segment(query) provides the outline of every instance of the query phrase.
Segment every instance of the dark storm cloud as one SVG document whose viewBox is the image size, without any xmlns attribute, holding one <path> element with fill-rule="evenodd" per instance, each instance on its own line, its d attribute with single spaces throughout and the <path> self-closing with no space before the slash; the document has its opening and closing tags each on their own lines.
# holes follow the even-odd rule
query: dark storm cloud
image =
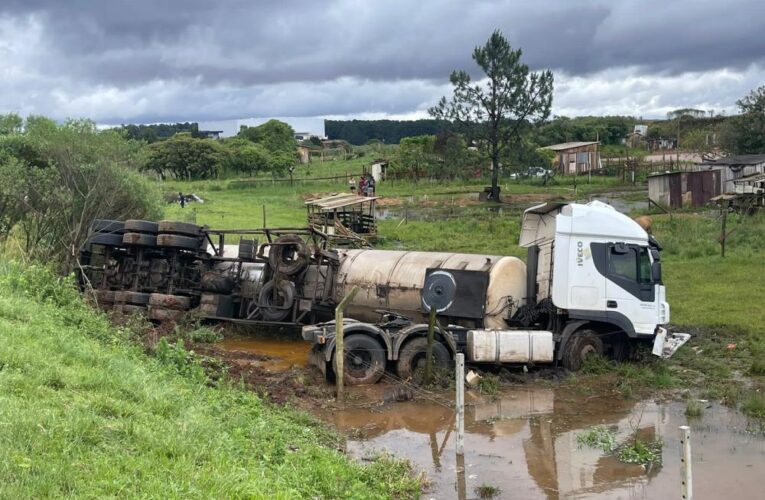
<svg viewBox="0 0 765 500">
<path fill-rule="evenodd" d="M 634 67 L 639 74 L 663 76 L 728 68 L 741 71 L 765 60 L 765 12 L 760 0 L 716 1 L 614 0 L 488 1 L 370 1 L 362 0 L 257 2 L 238 0 L 216 2 L 192 0 L 174 2 L 151 0 L 112 1 L 6 0 L 0 4 L 0 20 L 6 20 L 5 37 L 12 36 L 13 28 L 37 35 L 27 46 L 16 45 L 11 51 L 18 57 L 7 65 L 30 80 L 39 106 L 61 106 L 94 93 L 100 106 L 117 106 L 126 95 L 136 98 L 142 90 L 156 92 L 165 99 L 146 106 L 160 111 L 138 113 L 139 105 L 98 115 L 106 119 L 135 118 L 149 119 L 183 115 L 184 102 L 191 98 L 228 100 L 217 107 L 204 105 L 212 120 L 237 113 L 258 112 L 275 107 L 254 102 L 249 96 L 269 95 L 275 106 L 294 109 L 289 97 L 306 104 L 303 114 L 346 108 L 353 92 L 366 97 L 385 90 L 401 97 L 402 82 L 424 81 L 437 91 L 454 68 L 474 69 L 470 56 L 473 47 L 484 42 L 493 29 L 501 29 L 514 46 L 524 49 L 524 60 L 534 68 L 551 68 L 573 77 L 606 73 L 615 68 Z M 421 87 L 413 97 L 396 103 L 383 97 L 375 108 L 347 110 L 351 112 L 410 113 L 412 101 L 433 98 Z M 377 90 L 360 89 L 360 82 L 379 82 Z M 277 91 L 287 85 L 292 96 Z M 328 85 L 346 78 L 346 85 Z M 4 45 L 0 40 L 0 70 Z M 312 92 L 293 84 L 312 86 Z"/>
</svg>

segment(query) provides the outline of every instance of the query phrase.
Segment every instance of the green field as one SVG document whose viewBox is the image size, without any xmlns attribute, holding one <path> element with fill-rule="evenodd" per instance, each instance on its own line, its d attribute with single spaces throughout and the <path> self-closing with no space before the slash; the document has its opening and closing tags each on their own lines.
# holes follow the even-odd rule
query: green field
<svg viewBox="0 0 765 500">
<path fill-rule="evenodd" d="M 180 349 L 166 348 L 163 354 L 150 358 L 131 339 L 131 329 L 111 326 L 106 317 L 87 306 L 71 283 L 40 267 L 24 268 L 5 261 L 0 268 L 0 498 L 85 497 L 210 498 L 398 498 L 419 496 L 420 486 L 405 464 L 384 457 L 366 465 L 354 463 L 341 453 L 342 440 L 307 415 L 269 404 L 252 392 L 224 383 L 212 384 L 193 356 Z"/>
</svg>

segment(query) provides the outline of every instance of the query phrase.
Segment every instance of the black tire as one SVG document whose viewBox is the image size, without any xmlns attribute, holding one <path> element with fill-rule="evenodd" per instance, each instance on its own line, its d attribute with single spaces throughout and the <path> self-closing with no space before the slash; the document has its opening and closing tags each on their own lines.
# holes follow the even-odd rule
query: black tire
<svg viewBox="0 0 765 500">
<path fill-rule="evenodd" d="M 586 358 L 592 355 L 598 355 L 602 356 L 604 353 L 604 345 L 602 340 L 594 330 L 581 330 L 574 333 L 569 339 L 563 353 L 562 360 L 564 368 L 570 371 L 578 371 Z"/>
<path fill-rule="evenodd" d="M 349 385 L 365 385 L 377 383 L 383 375 L 385 370 L 386 357 L 384 348 L 377 340 L 367 334 L 352 334 L 345 337 L 344 348 L 344 384 Z M 334 352 L 332 358 L 333 368 L 337 374 L 336 356 Z"/>
<path fill-rule="evenodd" d="M 202 233 L 202 228 L 195 224 L 176 221 L 165 221 L 167 220 L 158 222 L 158 232 L 162 233 L 179 235 L 193 237 L 199 237 Z"/>
<path fill-rule="evenodd" d="M 238 250 L 238 255 L 239 259 L 247 261 L 253 261 L 256 254 L 257 248 L 257 243 L 255 240 L 247 239 L 243 239 L 239 241 Z"/>
<path fill-rule="evenodd" d="M 286 318 L 290 313 L 296 292 L 295 286 L 292 282 L 285 280 L 281 280 L 277 286 L 272 279 L 264 285 L 259 294 L 258 303 L 262 317 L 267 321 L 280 321 Z M 276 286 L 276 298 L 274 298 L 274 289 Z"/>
<path fill-rule="evenodd" d="M 159 234 L 157 237 L 157 246 L 190 250 L 200 250 L 200 239 L 190 237 L 170 234 Z"/>
<path fill-rule="evenodd" d="M 156 235 L 158 232 L 158 223 L 150 221 L 132 219 L 125 221 L 124 226 L 125 231 L 128 232 L 152 234 Z"/>
<path fill-rule="evenodd" d="M 206 272 L 201 279 L 201 287 L 203 291 L 224 294 L 230 294 L 235 285 L 235 281 L 232 277 L 213 272 Z"/>
<path fill-rule="evenodd" d="M 97 233 L 90 236 L 85 244 L 96 245 L 100 245 L 118 247 L 123 245 L 123 235 L 115 233 Z"/>
<path fill-rule="evenodd" d="M 406 342 L 399 353 L 399 358 L 396 363 L 396 372 L 399 377 L 405 380 L 409 380 L 420 385 L 423 381 L 426 360 L 427 342 L 427 337 L 417 337 Z M 451 355 L 448 349 L 443 343 L 438 340 L 434 339 L 433 348 L 433 367 L 435 371 L 452 369 L 452 360 Z"/>
<path fill-rule="evenodd" d="M 157 235 L 139 233 L 131 232 L 127 232 L 123 235 L 122 240 L 123 244 L 133 246 L 139 246 L 152 247 L 156 246 L 157 240 Z"/>
<path fill-rule="evenodd" d="M 190 298 L 185 296 L 153 293 L 151 295 L 150 293 L 149 306 L 181 311 L 189 309 L 191 304 Z"/>
<path fill-rule="evenodd" d="M 138 292 L 126 291 L 117 291 L 114 295 L 114 302 L 117 303 L 132 305 L 138 305 L 145 306 L 149 304 L 151 294 Z"/>
<path fill-rule="evenodd" d="M 123 234 L 125 229 L 124 222 L 115 220 L 101 219 L 95 219 L 91 224 L 90 228 L 91 232 L 96 233 L 106 233 Z"/>
<path fill-rule="evenodd" d="M 277 239 L 269 249 L 269 263 L 272 269 L 291 276 L 296 274 L 303 270 L 308 263 L 309 257 L 307 246 L 304 240 L 298 236 L 293 234 L 283 236 Z"/>
<path fill-rule="evenodd" d="M 95 290 L 95 295 L 96 299 L 99 304 L 113 304 L 115 301 L 115 292 L 108 290 Z"/>
</svg>

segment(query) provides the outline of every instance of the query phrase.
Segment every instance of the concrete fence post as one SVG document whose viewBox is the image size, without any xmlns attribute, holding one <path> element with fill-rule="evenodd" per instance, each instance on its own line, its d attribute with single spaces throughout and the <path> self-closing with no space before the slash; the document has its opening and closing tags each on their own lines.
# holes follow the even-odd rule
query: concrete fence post
<svg viewBox="0 0 765 500">
<path fill-rule="evenodd" d="M 692 486 L 692 470 L 691 447 L 691 432 L 689 426 L 679 426 L 680 433 L 681 471 L 681 492 L 683 500 L 692 500 L 693 495 Z"/>
<path fill-rule="evenodd" d="M 463 352 L 456 355 L 456 418 L 457 422 L 456 445 L 456 451 L 457 455 L 464 455 L 464 389 L 465 377 L 464 366 L 465 361 Z"/>
</svg>

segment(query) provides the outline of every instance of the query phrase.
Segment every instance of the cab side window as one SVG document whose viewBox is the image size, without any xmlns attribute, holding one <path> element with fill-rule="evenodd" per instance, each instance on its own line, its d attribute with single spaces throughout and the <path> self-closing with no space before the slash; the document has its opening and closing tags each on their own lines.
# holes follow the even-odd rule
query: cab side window
<svg viewBox="0 0 765 500">
<path fill-rule="evenodd" d="M 626 249 L 626 252 L 619 252 L 616 247 L 611 247 L 609 258 L 609 274 L 621 277 L 633 281 L 637 281 L 637 273 L 638 269 L 636 252 L 634 248 L 630 248 Z"/>
</svg>

